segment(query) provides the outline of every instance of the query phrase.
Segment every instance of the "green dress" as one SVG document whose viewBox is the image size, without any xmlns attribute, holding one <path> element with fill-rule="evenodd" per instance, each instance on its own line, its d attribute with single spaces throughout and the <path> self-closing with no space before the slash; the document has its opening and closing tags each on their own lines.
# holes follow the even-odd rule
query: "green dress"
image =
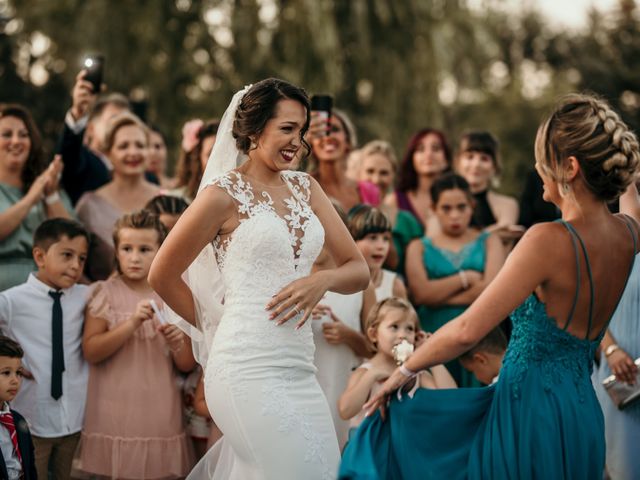
<svg viewBox="0 0 640 480">
<path fill-rule="evenodd" d="M 43 202 L 38 202 L 29 212 L 16 229 L 8 236 L 0 241 L 0 291 L 2 291 L 25 282 L 30 274 L 37 268 L 32 258 L 33 236 L 36 229 L 47 217 Z M 4 212 L 23 198 L 24 194 L 20 188 L 0 182 L 0 212 Z M 67 196 L 60 191 L 65 206 L 68 211 L 73 211 Z"/>
<path fill-rule="evenodd" d="M 459 251 L 455 252 L 435 246 L 427 236 L 422 239 L 424 249 L 423 256 L 423 262 L 429 278 L 433 280 L 449 277 L 462 270 L 473 270 L 483 273 L 485 268 L 486 258 L 486 240 L 490 234 L 482 232 L 476 239 L 468 243 Z M 434 332 L 447 323 L 465 311 L 468 305 L 453 305 L 431 306 L 421 305 L 418 309 L 422 330 L 429 332 Z M 464 369 L 456 359 L 446 365 L 459 386 L 467 387 L 480 385 L 473 375 Z"/>
<path fill-rule="evenodd" d="M 405 268 L 405 257 L 407 246 L 413 240 L 424 236 L 424 229 L 417 219 L 409 212 L 402 210 L 398 210 L 396 218 L 395 224 L 392 230 L 392 237 L 395 249 L 398 256 L 398 266 L 396 270 L 398 274 L 404 276 Z"/>
</svg>

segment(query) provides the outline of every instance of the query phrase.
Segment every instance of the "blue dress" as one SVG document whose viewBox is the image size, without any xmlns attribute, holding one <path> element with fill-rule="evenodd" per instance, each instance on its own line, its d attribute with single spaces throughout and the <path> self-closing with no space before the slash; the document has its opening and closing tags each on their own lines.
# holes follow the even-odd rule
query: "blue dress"
<svg viewBox="0 0 640 480">
<path fill-rule="evenodd" d="M 617 480 L 633 480 L 640 478 L 640 457 L 639 453 L 640 439 L 640 402 L 635 403 L 622 410 L 617 408 L 604 388 L 602 382 L 612 374 L 608 363 L 601 353 L 601 360 L 592 377 L 596 393 L 604 415 L 605 435 L 607 448 L 606 455 L 606 469 L 610 478 Z M 635 269 L 629 280 L 629 284 L 609 325 L 609 330 L 618 345 L 634 359 L 640 358 L 640 289 L 640 270 Z M 635 260 L 640 264 L 640 254 Z"/>
<path fill-rule="evenodd" d="M 423 264 L 429 278 L 433 280 L 445 278 L 456 274 L 462 270 L 474 270 L 484 274 L 486 259 L 486 243 L 489 233 L 483 231 L 472 241 L 464 245 L 462 249 L 457 252 L 438 247 L 427 237 L 422 238 L 423 248 Z M 434 306 L 420 305 L 417 310 L 422 329 L 427 332 L 434 332 L 450 321 L 457 317 L 467 309 L 469 305 L 446 305 Z M 456 358 L 445 365 L 459 387 L 478 387 L 482 385 L 473 374 L 464 369 Z"/>
<path fill-rule="evenodd" d="M 490 387 L 449 390 L 418 389 L 413 399 L 392 397 L 386 422 L 382 420 L 378 412 L 365 420 L 345 449 L 339 475 L 339 479 L 377 480 L 432 479 L 523 479 L 602 479 L 605 457 L 603 416 L 590 379 L 594 354 L 607 326 L 593 339 L 576 337 L 567 331 L 578 300 L 577 290 L 571 313 L 562 329 L 547 315 L 545 305 L 533 294 L 512 315 L 513 331 L 498 382 Z M 594 288 L 585 245 L 571 225 L 563 222 L 571 235 L 575 250 L 580 284 L 579 242 L 585 258 L 591 293 L 588 333 L 591 331 Z"/>
</svg>

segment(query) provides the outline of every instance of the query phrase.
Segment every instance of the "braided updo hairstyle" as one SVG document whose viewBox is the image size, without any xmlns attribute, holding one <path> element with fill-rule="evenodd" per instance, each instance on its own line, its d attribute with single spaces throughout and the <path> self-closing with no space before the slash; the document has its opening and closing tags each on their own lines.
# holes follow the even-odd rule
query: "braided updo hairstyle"
<svg viewBox="0 0 640 480">
<path fill-rule="evenodd" d="M 634 180 L 640 161 L 640 152 L 637 138 L 634 134 L 607 102 L 591 95 L 571 94 L 566 97 L 538 130 L 535 146 L 536 160 L 544 172 L 561 185 L 567 185 L 563 172 L 564 163 L 572 155 L 578 160 L 586 186 L 598 199 L 609 202 L 619 197 Z"/>
<path fill-rule="evenodd" d="M 236 141 L 236 145 L 239 150 L 246 154 L 252 149 L 252 145 L 262 133 L 268 121 L 275 116 L 278 102 L 285 99 L 295 100 L 305 107 L 306 113 L 306 120 L 301 132 L 301 141 L 307 152 L 305 156 L 309 155 L 310 149 L 308 143 L 304 140 L 304 136 L 309 127 L 310 121 L 310 104 L 307 94 L 303 89 L 283 80 L 272 78 L 268 78 L 253 85 L 243 97 L 237 109 L 233 125 L 232 134 Z"/>
</svg>

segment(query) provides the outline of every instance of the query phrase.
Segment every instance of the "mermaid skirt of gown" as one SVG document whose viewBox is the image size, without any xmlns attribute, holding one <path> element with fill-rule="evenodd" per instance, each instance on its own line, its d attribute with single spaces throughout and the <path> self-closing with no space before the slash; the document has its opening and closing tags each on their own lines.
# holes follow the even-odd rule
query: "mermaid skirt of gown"
<svg viewBox="0 0 640 480">
<path fill-rule="evenodd" d="M 208 407 L 216 424 L 224 434 L 192 471 L 189 479 L 236 480 L 316 480 L 327 480 L 336 478 L 340 455 L 335 431 L 326 399 L 317 381 L 314 368 L 307 358 L 313 358 L 313 346 L 310 322 L 294 334 L 298 336 L 298 351 L 282 349 L 275 361 L 273 355 L 280 349 L 277 335 L 272 332 L 263 336 L 254 330 L 252 337 L 239 337 L 235 329 L 225 329 L 225 325 L 237 325 L 238 319 L 227 318 L 241 313 L 243 322 L 247 325 L 247 309 L 243 306 L 236 311 L 232 306 L 227 306 L 223 323 L 217 333 L 205 375 L 205 394 Z M 262 312 L 260 319 L 265 329 L 274 329 L 278 333 L 291 336 L 295 321 L 279 327 L 265 320 Z M 255 341 L 261 343 L 260 348 L 252 348 Z M 306 344 L 308 353 L 299 349 Z"/>
</svg>

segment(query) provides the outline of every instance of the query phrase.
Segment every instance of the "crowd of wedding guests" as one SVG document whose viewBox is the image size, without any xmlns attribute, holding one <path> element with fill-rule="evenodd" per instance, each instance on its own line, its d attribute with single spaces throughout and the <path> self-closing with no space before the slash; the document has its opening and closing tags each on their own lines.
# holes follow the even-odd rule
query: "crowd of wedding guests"
<svg viewBox="0 0 640 480">
<path fill-rule="evenodd" d="M 71 106 L 61 124 L 61 134 L 54 159 L 43 157 L 41 136 L 26 106 L 0 104 L 0 331 L 0 478 L 182 478 L 221 435 L 206 408 L 201 368 L 195 362 L 188 337 L 164 318 L 162 301 L 147 282 L 147 273 L 162 241 L 195 196 L 216 137 L 218 121 L 191 120 L 184 125 L 175 176 L 168 175 L 168 154 L 164 133 L 134 115 L 127 97 L 114 93 L 96 95 L 81 71 L 72 90 Z M 557 219 L 559 210 L 542 200 L 542 183 L 533 168 L 518 199 L 497 192 L 502 165 L 498 138 L 485 129 L 466 132 L 454 142 L 435 127 L 415 130 L 400 157 L 389 142 L 379 139 L 359 146 L 355 127 L 346 113 L 336 108 L 327 122 L 314 114 L 307 138 L 312 152 L 299 166 L 316 178 L 339 212 L 371 270 L 370 288 L 353 295 L 327 294 L 312 314 L 318 380 L 328 398 L 341 447 L 362 419 L 361 407 L 396 366 L 394 347 L 403 340 L 414 345 L 463 312 L 495 277 L 519 237 L 534 223 Z M 497 379 L 511 331 L 509 319 L 462 357 L 423 375 L 417 385 L 426 388 L 462 388 L 491 384 Z M 617 347 L 597 355 L 615 373 L 623 363 L 640 356 L 638 328 L 634 337 L 615 339 Z M 640 438 L 640 411 L 637 406 L 619 413 L 602 394 L 603 408 L 615 417 L 611 424 Z M 610 440 L 609 473 L 614 479 L 618 462 L 640 466 L 629 445 Z M 631 434 L 607 429 L 608 440 Z M 315 269 L 333 261 L 322 254 Z M 635 187 L 624 195 L 636 195 Z"/>
</svg>

